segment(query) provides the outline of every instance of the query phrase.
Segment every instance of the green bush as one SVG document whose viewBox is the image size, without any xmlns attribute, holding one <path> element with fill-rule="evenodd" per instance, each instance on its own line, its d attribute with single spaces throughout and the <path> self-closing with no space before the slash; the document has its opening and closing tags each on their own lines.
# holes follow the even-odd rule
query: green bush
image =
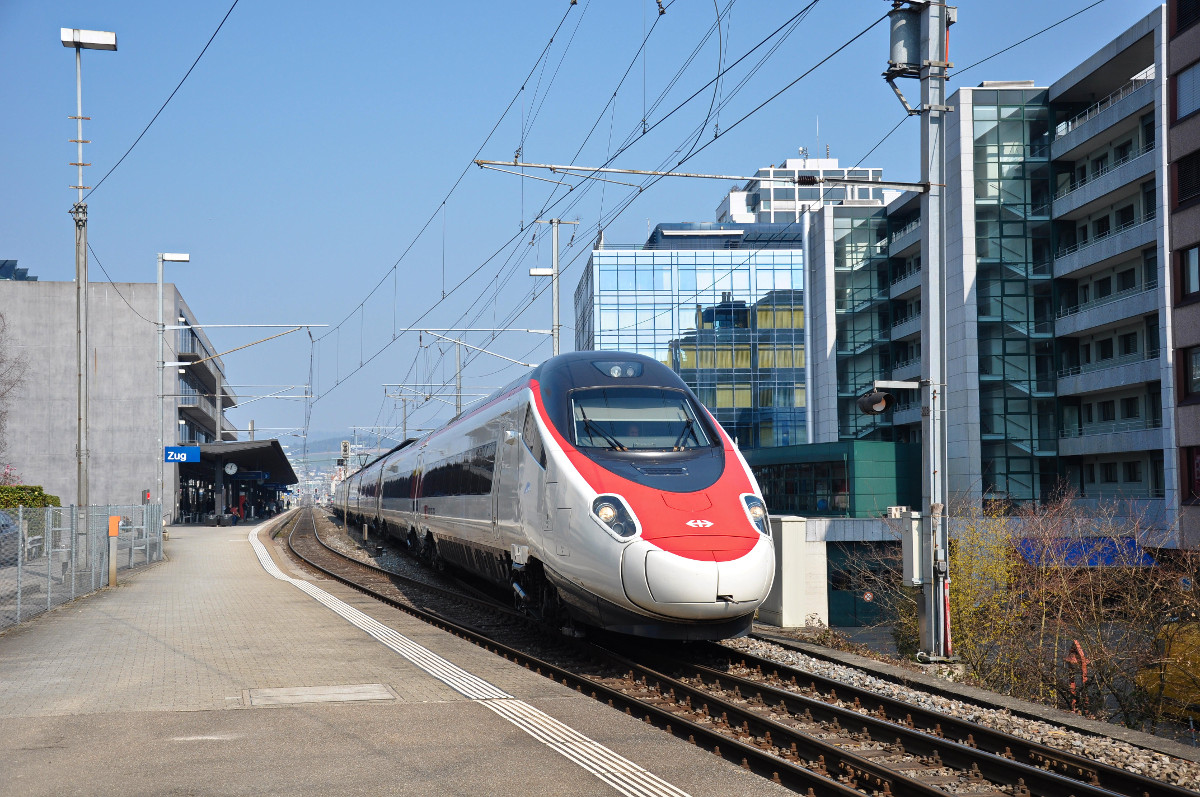
<svg viewBox="0 0 1200 797">
<path fill-rule="evenodd" d="M 19 506 L 38 508 L 50 506 L 57 507 L 61 506 L 60 498 L 54 495 L 46 494 L 41 485 L 0 485 L 0 508 L 15 508 Z"/>
</svg>

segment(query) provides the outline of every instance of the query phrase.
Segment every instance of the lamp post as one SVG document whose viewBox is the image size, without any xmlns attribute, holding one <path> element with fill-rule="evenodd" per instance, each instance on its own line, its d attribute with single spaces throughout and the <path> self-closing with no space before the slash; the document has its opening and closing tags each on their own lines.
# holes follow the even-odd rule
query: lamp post
<svg viewBox="0 0 1200 797">
<path fill-rule="evenodd" d="M 117 47 L 116 34 L 112 32 L 60 28 L 60 38 L 64 47 L 74 47 L 76 57 L 77 109 L 74 118 L 77 122 L 77 139 L 71 141 L 77 144 L 78 161 L 70 164 L 78 168 L 78 184 L 69 187 L 78 191 L 77 200 L 70 211 L 75 223 L 77 326 L 77 488 L 76 505 L 83 507 L 89 506 L 88 483 L 88 409 L 87 328 L 88 324 L 87 291 L 87 207 L 84 201 L 83 166 L 83 150 L 82 123 L 85 119 L 82 112 L 81 49 L 108 50 L 115 51 Z"/>
<path fill-rule="evenodd" d="M 186 253 L 158 253 L 157 258 L 158 353 L 158 383 L 160 402 L 160 431 L 158 445 L 158 496 L 160 504 L 165 508 L 166 502 L 164 493 L 165 463 L 164 449 L 165 443 L 165 409 L 163 405 L 167 390 L 165 384 L 165 337 L 163 267 L 164 262 L 190 262 L 190 255 Z"/>
</svg>

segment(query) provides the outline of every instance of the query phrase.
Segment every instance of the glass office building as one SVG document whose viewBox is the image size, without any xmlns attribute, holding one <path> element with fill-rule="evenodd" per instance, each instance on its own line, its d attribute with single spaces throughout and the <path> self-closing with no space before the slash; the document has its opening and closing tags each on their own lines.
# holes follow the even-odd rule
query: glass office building
<svg viewBox="0 0 1200 797">
<path fill-rule="evenodd" d="M 576 348 L 630 351 L 653 357 L 674 368 L 742 448 L 792 445 L 806 442 L 805 321 L 802 224 L 763 224 L 680 223 L 659 225 L 642 247 L 598 244 L 575 291 Z"/>
</svg>

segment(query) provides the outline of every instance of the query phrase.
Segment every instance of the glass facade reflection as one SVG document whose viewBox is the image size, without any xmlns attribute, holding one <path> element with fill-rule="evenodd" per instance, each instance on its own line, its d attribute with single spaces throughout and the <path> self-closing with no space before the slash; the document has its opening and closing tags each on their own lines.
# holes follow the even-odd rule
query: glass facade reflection
<svg viewBox="0 0 1200 797">
<path fill-rule="evenodd" d="M 890 332 L 891 324 L 889 238 L 888 221 L 884 207 L 842 207 L 833 215 L 835 340 L 839 430 L 839 439 L 891 440 L 891 417 L 866 415 L 857 409 L 856 400 L 872 389 L 874 380 L 888 378 L 890 374 Z"/>
<path fill-rule="evenodd" d="M 660 224 L 643 247 L 605 247 L 595 250 L 575 292 L 576 348 L 630 351 L 653 357 L 674 368 L 742 448 L 790 445 L 806 442 L 806 410 L 802 233 L 797 225 Z"/>
<path fill-rule="evenodd" d="M 1051 253 L 1051 175 L 1047 97 L 1045 90 L 974 90 L 973 95 L 974 210 L 976 231 L 979 373 L 979 413 L 983 496 L 1019 501 L 1039 499 L 1049 495 L 1058 479 Z"/>
</svg>

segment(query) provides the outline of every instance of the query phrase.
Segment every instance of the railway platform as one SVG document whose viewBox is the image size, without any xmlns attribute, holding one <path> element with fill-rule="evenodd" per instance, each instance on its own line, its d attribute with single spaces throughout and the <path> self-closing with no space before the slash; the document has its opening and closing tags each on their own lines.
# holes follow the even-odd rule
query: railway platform
<svg viewBox="0 0 1200 797">
<path fill-rule="evenodd" d="M 629 794 L 759 795 L 791 793 L 733 765 L 337 583 L 298 572 L 273 550 L 267 523 L 249 527 L 172 527 L 166 544 L 166 561 L 130 576 L 117 586 L 59 608 L 0 636 L 0 759 L 5 762 L 2 790 L 11 794 L 397 794 L 592 795 Z"/>
</svg>

